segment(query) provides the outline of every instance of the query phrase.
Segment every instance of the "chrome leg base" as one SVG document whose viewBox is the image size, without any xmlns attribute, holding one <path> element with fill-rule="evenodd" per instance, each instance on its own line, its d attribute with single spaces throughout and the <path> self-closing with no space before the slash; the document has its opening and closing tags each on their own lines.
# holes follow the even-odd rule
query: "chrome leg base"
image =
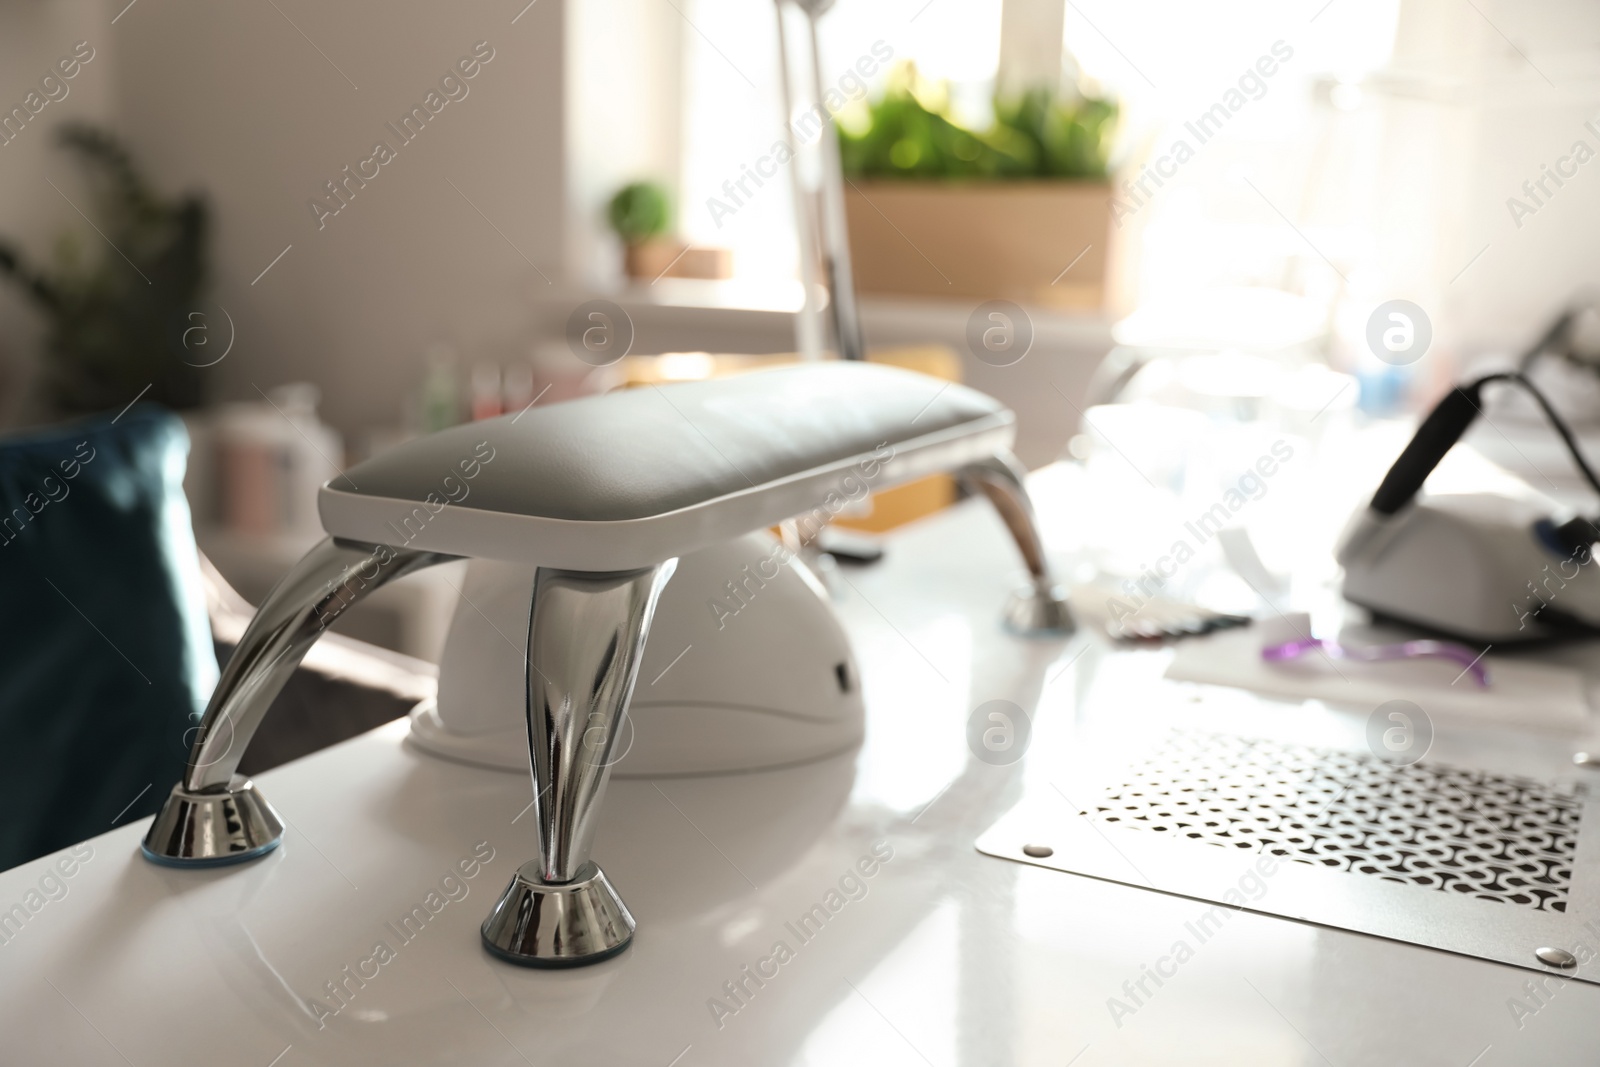
<svg viewBox="0 0 1600 1067">
<path fill-rule="evenodd" d="M 1065 588 L 1055 584 L 1040 534 L 1036 515 L 1026 488 L 1026 472 L 1009 451 L 1001 451 L 987 459 L 963 468 L 962 476 L 968 485 L 988 498 L 1011 533 L 1030 575 L 1031 585 L 1012 593 L 1003 614 L 1006 628 L 1020 636 L 1057 637 L 1073 634 L 1075 628 Z"/>
<path fill-rule="evenodd" d="M 1041 583 L 1016 590 L 1011 594 L 1005 609 L 1005 626 L 1013 632 L 1025 636 L 1066 636 L 1075 632 L 1076 626 L 1069 605 L 1067 592 L 1064 587 Z"/>
<path fill-rule="evenodd" d="M 584 865 L 576 882 L 552 884 L 539 881 L 539 864 L 536 859 L 521 866 L 481 927 L 484 947 L 495 956 L 518 965 L 543 968 L 577 967 L 601 962 L 622 952 L 629 944 L 636 926 L 632 916 L 601 870 L 592 862 Z"/>
<path fill-rule="evenodd" d="M 248 861 L 268 853 L 280 843 L 284 827 L 281 819 L 248 778 L 234 774 L 226 790 L 198 793 L 176 785 L 150 827 L 140 847 L 146 858 L 158 864 L 179 867 L 220 866 Z"/>
<path fill-rule="evenodd" d="M 269 707 L 316 640 L 345 610 L 397 577 L 453 558 L 437 554 L 326 539 L 311 549 L 268 594 L 229 657 L 200 722 L 182 781 L 173 790 L 142 842 L 142 854 L 153 863 L 190 868 L 243 862 L 265 854 L 280 843 L 283 821 L 246 778 L 236 773 L 240 761 Z"/>
</svg>

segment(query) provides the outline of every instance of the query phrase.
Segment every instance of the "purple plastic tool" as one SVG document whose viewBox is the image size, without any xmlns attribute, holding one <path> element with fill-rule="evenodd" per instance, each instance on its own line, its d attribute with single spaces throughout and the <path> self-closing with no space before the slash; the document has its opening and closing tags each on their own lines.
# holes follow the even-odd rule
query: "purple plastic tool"
<svg viewBox="0 0 1600 1067">
<path fill-rule="evenodd" d="M 1393 644 L 1356 648 L 1346 647 L 1335 641 L 1312 638 L 1304 638 L 1262 648 L 1262 660 L 1277 662 L 1295 659 L 1308 652 L 1319 649 L 1331 658 L 1340 658 L 1366 662 L 1386 661 L 1427 657 L 1448 659 L 1464 667 L 1463 673 L 1471 673 L 1479 688 L 1488 688 L 1490 684 L 1489 674 L 1481 662 L 1482 655 L 1465 646 L 1451 642 L 1426 639 Z"/>
</svg>

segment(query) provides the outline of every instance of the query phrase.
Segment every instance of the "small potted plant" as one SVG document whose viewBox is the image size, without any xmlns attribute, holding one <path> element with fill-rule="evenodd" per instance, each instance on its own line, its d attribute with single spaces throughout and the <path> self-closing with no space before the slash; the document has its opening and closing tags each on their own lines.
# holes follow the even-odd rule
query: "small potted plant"
<svg viewBox="0 0 1600 1067">
<path fill-rule="evenodd" d="M 710 279 L 731 277 L 731 255 L 726 249 L 692 247 L 668 235 L 672 225 L 671 197 L 666 188 L 656 181 L 637 181 L 624 186 L 610 201 L 608 213 L 609 224 L 624 244 L 624 271 L 629 278 L 651 282 L 663 276 Z"/>
<path fill-rule="evenodd" d="M 1080 93 L 1058 94 L 1039 87 L 1019 94 L 996 94 L 993 123 L 983 129 L 967 128 L 951 117 L 947 88 L 920 78 L 912 64 L 897 65 L 880 97 L 840 115 L 839 138 L 854 275 L 860 291 L 891 294 L 1012 300 L 1059 306 L 1097 308 L 1104 300 L 1112 202 L 1108 156 L 1118 111 L 1116 102 Z"/>
</svg>

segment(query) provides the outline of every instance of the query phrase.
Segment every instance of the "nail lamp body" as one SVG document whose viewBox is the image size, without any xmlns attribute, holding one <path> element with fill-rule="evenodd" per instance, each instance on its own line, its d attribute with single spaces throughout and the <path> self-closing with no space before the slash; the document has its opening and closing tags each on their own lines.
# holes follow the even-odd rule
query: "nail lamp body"
<svg viewBox="0 0 1600 1067">
<path fill-rule="evenodd" d="M 1336 556 L 1345 570 L 1343 593 L 1348 600 L 1379 614 L 1437 631 L 1482 642 L 1505 643 L 1544 639 L 1570 632 L 1572 621 L 1600 627 L 1600 568 L 1588 552 L 1574 554 L 1550 537 L 1550 510 L 1534 501 L 1489 494 L 1451 494 L 1420 498 L 1389 518 L 1363 508 L 1346 527 Z"/>
<path fill-rule="evenodd" d="M 855 747 L 863 735 L 864 712 L 857 668 L 844 632 L 817 578 L 766 532 L 757 532 L 684 556 L 660 600 L 610 773 L 621 778 L 748 771 L 807 762 Z M 411 742 L 424 751 L 480 766 L 524 774 L 528 772 L 523 661 L 535 568 L 530 565 L 476 559 L 470 566 L 442 657 L 438 699 L 413 711 Z"/>
</svg>

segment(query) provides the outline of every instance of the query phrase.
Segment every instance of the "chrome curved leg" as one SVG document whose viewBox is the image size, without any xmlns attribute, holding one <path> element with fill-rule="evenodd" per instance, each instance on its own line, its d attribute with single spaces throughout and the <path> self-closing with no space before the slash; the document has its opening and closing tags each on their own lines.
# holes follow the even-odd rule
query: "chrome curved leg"
<svg viewBox="0 0 1600 1067">
<path fill-rule="evenodd" d="M 615 741 L 633 689 L 649 626 L 661 591 L 676 566 L 676 559 L 638 571 L 599 574 L 540 568 L 536 576 L 528 634 L 527 717 L 539 855 L 521 866 L 481 927 L 487 950 L 509 962 L 538 967 L 577 966 L 601 961 L 625 949 L 635 928 L 633 918 L 589 853 Z"/>
<path fill-rule="evenodd" d="M 1004 611 L 1007 627 L 1021 634 L 1062 635 L 1074 633 L 1075 627 L 1064 588 L 1056 583 L 1050 572 L 1035 514 L 1025 484 L 1025 472 L 1010 452 L 1005 450 L 986 460 L 964 467 L 960 474 L 968 484 L 983 493 L 995 507 L 1016 543 L 1031 577 L 1030 587 L 1014 592 Z"/>
<path fill-rule="evenodd" d="M 316 640 L 346 609 L 395 578 L 455 557 L 438 554 L 337 541 L 329 537 L 310 550 L 272 589 L 253 618 L 224 669 L 199 726 L 183 781 L 175 786 L 144 839 L 141 851 L 153 862 L 178 866 L 209 866 L 248 860 L 273 849 L 281 838 L 282 822 L 249 780 L 236 773 L 238 764 L 270 705 Z"/>
</svg>

